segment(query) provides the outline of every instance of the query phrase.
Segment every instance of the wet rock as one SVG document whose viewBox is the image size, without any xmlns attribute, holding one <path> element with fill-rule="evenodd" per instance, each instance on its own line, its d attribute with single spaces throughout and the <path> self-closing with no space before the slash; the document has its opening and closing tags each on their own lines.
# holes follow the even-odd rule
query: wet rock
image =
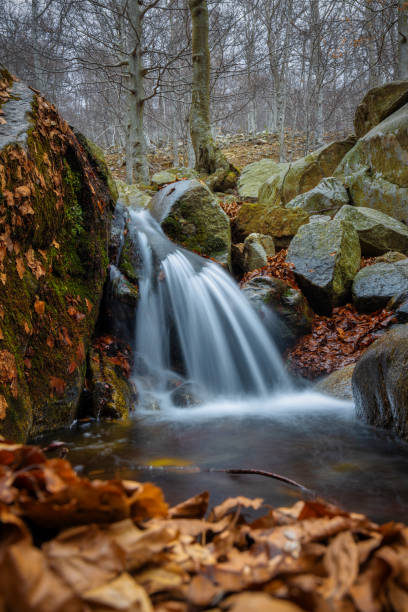
<svg viewBox="0 0 408 612">
<path fill-rule="evenodd" d="M 375 127 L 359 140 L 353 149 L 346 155 L 334 174 L 342 181 L 348 190 L 353 204 L 378 210 L 404 223 L 408 223 L 408 143 L 407 139 L 408 121 L 408 103 Z"/>
<path fill-rule="evenodd" d="M 353 401 L 352 380 L 353 373 L 355 368 L 355 364 L 350 364 L 350 365 L 343 367 L 322 379 L 315 385 L 315 389 L 320 392 L 345 401 Z"/>
<path fill-rule="evenodd" d="M 273 239 L 271 236 L 255 233 L 251 234 L 245 239 L 243 251 L 243 268 L 246 273 L 262 267 L 266 266 L 269 257 L 275 255 L 275 248 Z"/>
<path fill-rule="evenodd" d="M 347 221 L 351 223 L 359 236 L 362 254 L 368 256 L 384 254 L 390 251 L 399 251 L 403 253 L 408 253 L 408 227 L 404 224 L 381 212 L 370 208 L 350 206 L 341 207 L 341 209 L 334 218 Z"/>
<path fill-rule="evenodd" d="M 296 279 L 303 292 L 309 300 L 314 310 L 321 314 L 330 314 L 333 307 L 338 306 L 346 302 L 349 296 L 352 282 L 360 266 L 361 253 L 358 236 L 352 225 L 345 221 L 335 220 L 324 223 L 315 223 L 302 226 L 290 245 L 286 261 L 295 265 L 294 271 Z"/>
<path fill-rule="evenodd" d="M 171 168 L 155 173 L 152 177 L 151 181 L 153 185 L 160 187 L 167 184 L 182 180 L 196 178 L 199 174 L 192 168 L 181 167 L 179 168 Z"/>
<path fill-rule="evenodd" d="M 163 188 L 153 199 L 150 206 L 151 213 L 161 224 L 162 228 L 169 238 L 188 249 L 213 258 L 221 263 L 230 264 L 231 235 L 229 218 L 222 209 L 214 196 L 208 188 L 197 180 L 178 181 Z"/>
<path fill-rule="evenodd" d="M 53 107 L 22 83 L 16 83 L 8 76 L 1 86 L 9 88 L 10 98 L 1 104 L 5 123 L 0 126 L 0 166 L 1 172 L 0 199 L 3 209 L 0 225 L 2 260 L 0 299 L 2 315 L 0 393 L 1 400 L 0 433 L 11 439 L 18 440 L 71 424 L 76 415 L 85 378 L 86 357 L 97 319 L 108 265 L 108 239 L 116 195 L 116 188 L 98 148 L 70 128 Z"/>
<path fill-rule="evenodd" d="M 354 124 L 356 136 L 361 138 L 373 128 L 408 102 L 408 81 L 394 81 L 380 86 L 370 90 L 356 109 Z"/>
<path fill-rule="evenodd" d="M 368 348 L 356 365 L 352 381 L 354 399 L 358 416 L 371 425 L 391 430 L 404 439 L 408 439 L 408 406 L 407 402 L 408 386 L 408 325 L 400 325 L 385 334 Z"/>
<path fill-rule="evenodd" d="M 201 403 L 199 396 L 197 386 L 189 382 L 185 382 L 174 389 L 170 396 L 172 404 L 177 407 L 186 408 L 200 405 Z"/>
<path fill-rule="evenodd" d="M 259 190 L 259 202 L 277 206 L 285 206 L 298 195 L 306 192 L 316 187 L 323 178 L 333 176 L 334 171 L 338 166 L 343 158 L 354 145 L 356 141 L 354 137 L 349 137 L 347 140 L 331 143 L 290 164 L 282 164 L 281 170 L 279 174 L 274 174 L 263 184 Z"/>
<path fill-rule="evenodd" d="M 357 309 L 361 312 L 372 312 L 386 306 L 390 299 L 408 290 L 408 259 L 391 264 L 381 263 L 366 267 L 359 271 L 354 280 L 352 289 L 353 295 L 353 301 Z"/>
<path fill-rule="evenodd" d="M 264 159 L 247 165 L 242 171 L 238 183 L 238 189 L 239 195 L 243 198 L 258 198 L 259 189 L 264 182 L 274 174 L 280 172 L 280 165 L 270 159 Z"/>
<path fill-rule="evenodd" d="M 118 192 L 121 201 L 125 206 L 136 209 L 148 207 L 154 194 L 153 192 L 148 190 L 142 189 L 136 184 L 128 185 L 121 181 L 117 181 Z"/>
<path fill-rule="evenodd" d="M 299 337 L 310 332 L 312 327 L 313 313 L 306 299 L 301 292 L 294 289 L 280 279 L 263 276 L 257 276 L 246 283 L 242 289 L 245 296 L 259 314 L 273 334 L 281 351 L 294 344 Z M 275 317 L 270 314 L 278 316 L 278 322 Z"/>
<path fill-rule="evenodd" d="M 309 191 L 298 196 L 286 204 L 286 208 L 293 209 L 300 209 L 304 210 L 311 215 L 328 215 L 332 217 L 339 211 L 342 206 L 349 204 L 350 199 L 347 191 L 341 181 L 333 177 L 330 177 L 323 180 L 315 187 Z"/>
<path fill-rule="evenodd" d="M 235 234 L 244 240 L 249 235 L 253 233 L 261 233 L 272 237 L 277 248 L 286 248 L 301 226 L 309 222 L 309 216 L 304 210 L 289 210 L 282 207 L 274 207 L 263 204 L 242 204 L 235 222 Z"/>
<path fill-rule="evenodd" d="M 388 302 L 386 307 L 391 311 L 395 311 L 396 320 L 400 323 L 408 323 L 408 290 L 400 294 L 395 296 Z"/>
</svg>

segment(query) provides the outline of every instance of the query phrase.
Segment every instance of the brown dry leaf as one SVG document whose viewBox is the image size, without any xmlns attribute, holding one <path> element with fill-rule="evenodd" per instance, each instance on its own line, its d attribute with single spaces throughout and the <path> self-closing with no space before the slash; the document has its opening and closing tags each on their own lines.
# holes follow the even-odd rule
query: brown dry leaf
<svg viewBox="0 0 408 612">
<path fill-rule="evenodd" d="M 129 574 L 124 573 L 111 582 L 100 587 L 92 589 L 83 594 L 83 599 L 88 602 L 99 606 L 103 606 L 103 610 L 110 611 L 118 610 L 132 612 L 155 612 L 147 594 L 143 587 L 137 584 Z"/>
<path fill-rule="evenodd" d="M 31 194 L 31 189 L 30 187 L 26 185 L 24 185 L 17 187 L 15 190 L 15 195 L 20 198 L 21 197 L 29 197 Z"/>
<path fill-rule="evenodd" d="M 272 597 L 264 593 L 259 593 L 245 592 L 238 595 L 234 595 L 226 599 L 221 605 L 222 609 L 231 612 L 304 612 L 304 610 L 300 608 L 292 602 L 286 601 Z"/>
<path fill-rule="evenodd" d="M 325 599 L 329 599 L 339 600 L 346 595 L 358 576 L 359 570 L 359 560 L 358 549 L 351 533 L 347 531 L 338 534 L 330 543 L 325 556 L 325 565 L 329 576 L 322 586 L 321 591 Z"/>
<path fill-rule="evenodd" d="M 67 373 L 70 375 L 72 375 L 74 373 L 78 366 L 76 362 L 72 361 L 69 365 L 67 369 Z"/>
<path fill-rule="evenodd" d="M 17 368 L 15 358 L 13 354 L 6 350 L 0 350 L 0 383 L 12 383 L 17 380 Z"/>
<path fill-rule="evenodd" d="M 18 274 L 20 279 L 23 279 L 25 273 L 25 269 L 24 262 L 22 258 L 23 257 L 17 257 L 16 260 L 16 266 Z"/>
<path fill-rule="evenodd" d="M 7 280 L 7 275 L 4 273 L 0 273 L 0 279 L 3 285 L 5 285 Z"/>
<path fill-rule="evenodd" d="M 35 214 L 33 209 L 29 203 L 27 202 L 26 202 L 19 207 L 19 212 L 23 215 L 31 215 Z"/>
<path fill-rule="evenodd" d="M 206 513 L 208 508 L 209 498 L 209 493 L 205 491 L 202 493 L 181 503 L 174 507 L 169 510 L 169 516 L 172 518 L 189 518 L 187 519 L 195 518 L 200 519 L 204 517 Z"/>
<path fill-rule="evenodd" d="M 54 238 L 51 244 L 52 246 L 58 250 L 59 248 L 60 250 L 60 245 Z"/>
<path fill-rule="evenodd" d="M 55 344 L 53 337 L 49 336 L 48 335 L 46 342 L 46 343 L 49 348 L 53 348 Z"/>
<path fill-rule="evenodd" d="M 76 351 L 76 355 L 79 361 L 82 362 L 83 362 L 86 356 L 85 347 L 83 341 L 80 341 L 79 343 Z"/>
<path fill-rule="evenodd" d="M 43 315 L 45 312 L 45 302 L 43 301 L 37 300 L 34 305 L 34 309 L 37 314 L 39 315 Z"/>
<path fill-rule="evenodd" d="M 85 298 L 86 305 L 88 310 L 88 314 L 89 313 L 92 311 L 93 307 L 93 305 L 91 301 L 87 298 Z"/>
<path fill-rule="evenodd" d="M 65 391 L 66 384 L 65 380 L 57 377 L 51 376 L 49 385 L 50 383 L 51 390 L 56 392 L 57 396 L 63 396 L 63 395 Z"/>
<path fill-rule="evenodd" d="M 187 599 L 194 605 L 202 607 L 211 605 L 211 603 L 216 602 L 222 592 L 220 588 L 216 586 L 205 576 L 199 574 L 194 576 L 186 590 Z"/>
<path fill-rule="evenodd" d="M 161 592 L 171 593 L 173 597 L 180 596 L 182 592 L 181 588 L 184 583 L 187 584 L 190 578 L 187 572 L 176 563 L 169 563 L 160 567 L 149 568 L 135 575 L 136 582 L 143 586 L 148 594 L 151 595 Z"/>
<path fill-rule="evenodd" d="M 7 401 L 4 396 L 5 395 L 0 395 L 0 420 L 4 420 L 6 416 L 8 406 Z"/>
<path fill-rule="evenodd" d="M 4 335 L 2 330 L 0 327 L 0 340 L 4 340 Z"/>
<path fill-rule="evenodd" d="M 255 499 L 251 499 L 244 497 L 237 497 L 235 498 L 230 498 L 218 506 L 214 507 L 212 511 L 210 516 L 210 520 L 218 521 L 231 511 L 239 507 L 250 508 L 255 510 L 259 510 L 262 507 L 264 500 L 260 498 Z"/>
<path fill-rule="evenodd" d="M 24 330 L 27 335 L 31 335 L 32 332 L 31 329 L 28 324 L 27 321 L 24 321 Z"/>
</svg>

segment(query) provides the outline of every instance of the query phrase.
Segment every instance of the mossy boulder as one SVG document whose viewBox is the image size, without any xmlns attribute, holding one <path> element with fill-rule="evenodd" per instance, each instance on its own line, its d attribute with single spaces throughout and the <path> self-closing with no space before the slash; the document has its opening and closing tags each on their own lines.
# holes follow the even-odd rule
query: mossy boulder
<svg viewBox="0 0 408 612">
<path fill-rule="evenodd" d="M 28 436 L 70 424 L 75 416 L 85 378 L 87 353 L 97 317 L 107 269 L 109 231 L 116 194 L 107 169 L 94 147 L 82 137 L 78 138 L 52 105 L 21 83 L 8 84 L 10 98 L 2 107 L 5 124 L 0 126 L 0 427 L 1 434 L 20 441 Z M 1 81 L 3 92 L 7 86 Z"/>
<path fill-rule="evenodd" d="M 266 266 L 269 257 L 275 255 L 275 245 L 272 237 L 270 236 L 257 233 L 250 234 L 245 240 L 243 251 L 243 268 L 245 272 L 248 272 Z"/>
<path fill-rule="evenodd" d="M 277 247 L 286 247 L 302 225 L 308 223 L 309 219 L 308 213 L 300 209 L 295 209 L 291 210 L 280 207 L 271 206 L 266 204 L 254 204 L 246 203 L 241 206 L 235 221 L 235 234 L 242 240 L 252 233 L 259 233 L 271 236 L 274 240 Z"/>
<path fill-rule="evenodd" d="M 171 168 L 158 172 L 153 175 L 151 180 L 152 184 L 158 187 L 181 180 L 197 178 L 198 174 L 197 171 L 192 168 L 181 167 L 179 168 Z"/>
<path fill-rule="evenodd" d="M 327 215 L 332 217 L 345 205 L 349 204 L 350 200 L 348 193 L 341 181 L 333 177 L 329 177 L 324 179 L 315 187 L 309 191 L 298 196 L 289 202 L 285 207 L 289 209 L 301 209 L 305 211 L 310 215 Z"/>
<path fill-rule="evenodd" d="M 372 89 L 368 92 L 359 105 L 356 110 L 354 122 L 355 132 L 359 139 L 373 128 L 408 102 L 408 81 L 394 81 Z"/>
<path fill-rule="evenodd" d="M 270 159 L 264 159 L 247 165 L 242 171 L 238 183 L 238 189 L 239 195 L 243 198 L 253 198 L 257 199 L 259 190 L 262 184 L 274 174 L 280 172 L 281 165 Z"/>
<path fill-rule="evenodd" d="M 357 309 L 361 312 L 371 312 L 385 307 L 390 299 L 408 290 L 408 260 L 406 259 L 392 264 L 382 263 L 376 264 L 366 267 L 359 271 L 354 280 L 352 289 L 353 297 L 353 301 Z"/>
<path fill-rule="evenodd" d="M 302 226 L 290 245 L 287 257 L 287 262 L 294 264 L 294 271 L 296 279 L 300 287 L 309 300 L 314 310 L 320 314 L 329 315 L 333 307 L 338 306 L 346 302 L 350 294 L 351 286 L 360 266 L 361 253 L 359 239 L 356 231 L 350 223 L 339 219 L 320 223 L 314 223 Z"/>
<path fill-rule="evenodd" d="M 354 137 L 349 137 L 348 139 L 328 144 L 300 159 L 290 164 L 282 164 L 281 170 L 278 174 L 274 174 L 263 184 L 259 190 L 259 202 L 277 206 L 285 206 L 296 197 L 316 187 L 321 180 L 326 177 L 331 177 L 343 158 L 350 150 L 354 145 L 356 141 Z"/>
<path fill-rule="evenodd" d="M 408 388 L 408 325 L 398 325 L 380 338 L 369 347 L 357 363 L 352 377 L 353 394 L 357 415 L 366 422 L 372 425 L 393 431 L 403 439 L 408 440 L 408 406 L 407 402 Z"/>
<path fill-rule="evenodd" d="M 335 176 L 341 180 L 349 191 L 352 204 L 378 210 L 404 223 L 408 223 L 408 103 L 366 134 L 345 157 L 335 172 Z"/>
<path fill-rule="evenodd" d="M 135 184 L 129 185 L 121 181 L 117 181 L 116 186 L 117 184 L 118 192 L 121 202 L 127 207 L 136 209 L 141 208 L 147 208 L 149 205 L 154 194 L 155 193 L 140 189 L 139 185 Z"/>
<path fill-rule="evenodd" d="M 408 253 L 408 227 L 401 222 L 379 211 L 364 207 L 358 207 L 346 205 L 336 214 L 335 219 L 340 219 L 345 220 L 351 223 L 358 234 L 363 255 L 379 255 L 384 254 L 390 251 L 398 251 L 404 253 Z"/>
<path fill-rule="evenodd" d="M 229 219 L 210 190 L 203 183 L 193 180 L 180 181 L 169 185 L 156 194 L 150 205 L 150 210 L 154 218 L 159 221 L 164 231 L 169 238 L 180 245 L 201 255 L 208 256 L 224 264 L 230 265 L 231 236 L 230 223 Z"/>
</svg>

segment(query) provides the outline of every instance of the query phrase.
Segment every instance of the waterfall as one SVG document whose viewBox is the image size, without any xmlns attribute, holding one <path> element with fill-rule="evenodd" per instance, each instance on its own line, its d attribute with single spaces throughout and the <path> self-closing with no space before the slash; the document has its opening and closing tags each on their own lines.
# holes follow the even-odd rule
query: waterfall
<svg viewBox="0 0 408 612">
<path fill-rule="evenodd" d="M 274 391 L 290 389 L 290 383 L 275 344 L 257 314 L 228 274 L 217 264 L 192 253 L 176 245 L 167 239 L 160 226 L 147 211 L 130 211 L 129 232 L 140 261 L 139 282 L 140 299 L 137 309 L 135 348 L 136 374 L 140 372 L 140 363 L 154 382 L 155 391 L 168 392 L 175 377 L 175 362 L 179 376 L 195 386 L 202 398 L 208 399 L 219 397 L 236 398 L 246 396 L 265 397 Z"/>
</svg>

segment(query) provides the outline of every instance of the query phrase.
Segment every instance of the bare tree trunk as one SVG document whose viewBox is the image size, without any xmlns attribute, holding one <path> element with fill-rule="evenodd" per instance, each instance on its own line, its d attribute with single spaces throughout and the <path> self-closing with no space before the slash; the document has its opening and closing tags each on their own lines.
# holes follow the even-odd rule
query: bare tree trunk
<svg viewBox="0 0 408 612">
<path fill-rule="evenodd" d="M 398 46 L 398 75 L 400 79 L 408 79 L 408 6 L 406 0 L 399 0 L 398 5 Z"/>
<path fill-rule="evenodd" d="M 321 30 L 320 9 L 319 0 L 310 0 L 311 14 L 311 25 L 313 34 L 312 47 L 312 67 L 314 79 L 314 95 L 316 106 L 315 146 L 319 146 L 323 143 L 324 129 L 323 103 L 322 74 Z"/>
<path fill-rule="evenodd" d="M 38 0 L 31 0 L 31 10 L 32 32 L 32 57 L 33 61 L 34 83 L 34 87 L 38 89 L 38 90 L 42 90 L 43 86 L 41 71 L 40 66 L 40 60 L 38 51 L 39 45 L 39 31 L 38 22 L 39 8 L 39 4 Z"/>
<path fill-rule="evenodd" d="M 128 105 L 127 153 L 126 157 L 127 177 L 128 184 L 135 182 L 147 183 L 149 178 L 148 169 L 146 139 L 144 129 L 144 106 L 145 102 L 144 93 L 142 53 L 142 21 L 139 0 L 129 0 L 129 14 L 130 26 L 129 39 L 130 49 L 128 61 L 129 76 L 128 81 L 129 88 Z"/>
<path fill-rule="evenodd" d="M 212 174 L 220 170 L 228 172 L 230 168 L 229 162 L 215 144 L 211 133 L 210 110 L 210 56 L 208 38 L 209 26 L 207 0 L 188 0 L 192 19 L 192 54 L 193 68 L 192 101 L 190 117 L 190 124 L 191 136 L 196 158 L 196 170 Z"/>
</svg>

